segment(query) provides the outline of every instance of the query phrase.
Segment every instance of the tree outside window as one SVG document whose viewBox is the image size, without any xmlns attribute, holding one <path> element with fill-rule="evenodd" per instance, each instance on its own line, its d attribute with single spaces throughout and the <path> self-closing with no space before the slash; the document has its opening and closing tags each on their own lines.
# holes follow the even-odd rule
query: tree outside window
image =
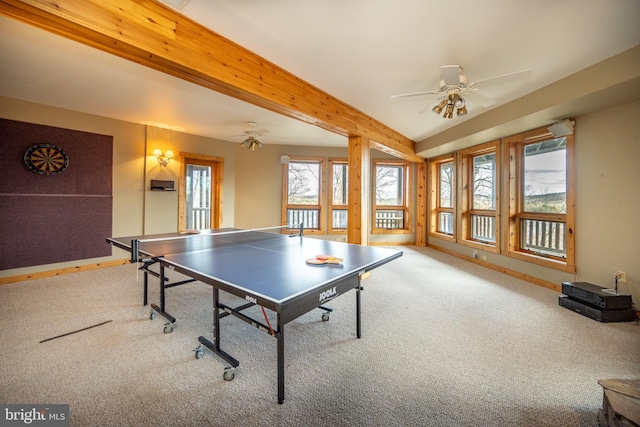
<svg viewBox="0 0 640 427">
<path fill-rule="evenodd" d="M 496 253 L 500 251 L 500 219 L 499 204 L 500 184 L 498 167 L 500 151 L 500 141 L 496 140 L 460 151 L 461 175 L 460 179 L 461 185 L 460 230 L 463 244 Z"/>
<path fill-rule="evenodd" d="M 301 222 L 304 226 L 305 232 L 316 233 L 322 232 L 322 190 L 324 182 L 323 175 L 323 168 L 324 160 L 320 158 L 291 158 L 288 164 L 283 165 L 283 185 L 285 197 L 283 203 L 283 224 L 289 229 L 298 228 Z"/>
<path fill-rule="evenodd" d="M 405 162 L 385 160 L 374 160 L 374 173 L 375 177 L 374 190 L 375 198 L 373 232 L 405 231 L 409 229 L 408 207 L 408 184 L 409 164 Z"/>
<path fill-rule="evenodd" d="M 455 241 L 456 237 L 455 226 L 456 202 L 455 175 L 456 171 L 455 154 L 448 154 L 436 158 L 430 159 L 428 167 L 428 180 L 430 184 L 429 213 L 429 236 L 436 237 L 451 241 Z"/>
<path fill-rule="evenodd" d="M 330 159 L 329 162 L 331 172 L 330 177 L 330 199 L 331 203 L 330 210 L 330 225 L 329 230 L 333 233 L 346 233 L 348 220 L 348 163 L 346 159 Z"/>
</svg>

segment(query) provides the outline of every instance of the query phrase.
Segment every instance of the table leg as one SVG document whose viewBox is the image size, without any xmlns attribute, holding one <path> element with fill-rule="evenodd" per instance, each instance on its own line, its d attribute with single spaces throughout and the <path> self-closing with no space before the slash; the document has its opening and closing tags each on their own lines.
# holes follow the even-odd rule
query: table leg
<svg viewBox="0 0 640 427">
<path fill-rule="evenodd" d="M 277 355 L 278 395 L 278 403 L 282 404 L 284 400 L 284 372 L 285 368 L 284 355 L 284 326 L 281 320 L 281 316 L 279 312 L 277 315 L 278 332 L 277 330 Z"/>
<path fill-rule="evenodd" d="M 148 273 L 145 269 L 144 272 L 144 279 L 143 277 L 144 288 L 143 305 L 146 306 L 148 305 Z"/>
<path fill-rule="evenodd" d="M 151 319 L 155 317 L 154 311 L 160 313 L 170 323 L 165 323 L 164 333 L 172 333 L 176 320 L 175 318 L 165 311 L 165 270 L 161 263 L 160 268 L 159 276 L 160 294 L 160 307 L 156 306 L 155 304 L 151 304 L 152 311 L 151 315 Z"/>
<path fill-rule="evenodd" d="M 213 336 L 213 342 L 202 336 L 197 339 L 201 344 L 213 352 L 232 366 L 225 368 L 225 372 L 223 378 L 228 381 L 234 380 L 235 372 L 235 368 L 239 367 L 239 362 L 233 357 L 221 349 L 220 342 L 220 318 L 219 289 L 214 287 L 213 292 L 213 321 L 214 325 Z M 201 358 L 203 354 L 200 347 L 195 349 L 197 359 Z"/>
<path fill-rule="evenodd" d="M 219 352 L 220 350 L 220 328 L 219 297 L 219 292 L 218 288 L 213 288 L 213 322 L 214 328 L 213 332 L 214 336 L 215 350 Z"/>
<path fill-rule="evenodd" d="M 359 282 L 358 285 L 356 289 L 356 320 L 357 338 L 361 338 L 361 291 L 362 289 Z M 357 280 L 360 282 L 360 279 Z"/>
<path fill-rule="evenodd" d="M 160 281 L 159 279 L 160 287 L 160 303 L 161 313 L 165 313 L 165 269 L 164 267 L 161 263 L 159 268 L 160 274 Z"/>
</svg>

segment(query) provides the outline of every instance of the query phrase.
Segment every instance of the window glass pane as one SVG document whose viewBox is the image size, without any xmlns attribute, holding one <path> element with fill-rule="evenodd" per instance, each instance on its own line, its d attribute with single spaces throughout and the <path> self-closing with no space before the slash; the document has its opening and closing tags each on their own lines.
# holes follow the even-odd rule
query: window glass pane
<svg viewBox="0 0 640 427">
<path fill-rule="evenodd" d="M 404 210 L 376 210 L 376 228 L 391 229 L 404 228 Z"/>
<path fill-rule="evenodd" d="M 348 192 L 347 169 L 347 164 L 335 164 L 334 162 L 333 166 L 332 185 L 333 205 L 345 205 L 349 202 L 347 198 Z"/>
<path fill-rule="evenodd" d="M 320 173 L 320 163 L 315 163 L 289 162 L 288 187 L 288 203 L 300 205 L 319 205 Z"/>
<path fill-rule="evenodd" d="M 566 138 L 560 138 L 527 145 L 524 152 L 524 212 L 566 213 Z"/>
<path fill-rule="evenodd" d="M 528 250 L 539 254 L 555 256 L 565 258 L 566 256 L 566 224 L 562 222 L 542 220 L 525 219 L 520 222 L 521 228 L 520 232 L 521 234 L 521 249 Z"/>
<path fill-rule="evenodd" d="M 207 166 L 188 164 L 186 166 L 186 225 L 187 229 L 209 229 L 211 222 L 210 218 L 211 212 L 211 168 Z"/>
<path fill-rule="evenodd" d="M 377 165 L 376 168 L 376 205 L 389 206 L 398 206 L 403 205 L 403 166 Z"/>
<path fill-rule="evenodd" d="M 453 213 L 447 212 L 440 212 L 438 216 L 438 232 L 444 233 L 446 234 L 453 235 Z"/>
<path fill-rule="evenodd" d="M 473 209 L 495 210 L 496 196 L 495 192 L 496 176 L 496 154 L 492 153 L 473 157 Z"/>
<path fill-rule="evenodd" d="M 345 209 L 334 209 L 332 212 L 332 229 L 347 229 L 347 223 L 348 211 Z"/>
<path fill-rule="evenodd" d="M 471 234 L 472 238 L 480 241 L 492 243 L 496 243 L 495 226 L 495 217 L 491 216 L 471 215 Z"/>
<path fill-rule="evenodd" d="M 440 184 L 439 189 L 440 203 L 440 207 L 452 208 L 453 206 L 452 194 L 453 182 L 453 162 L 449 162 L 440 164 L 439 177 L 439 182 Z"/>
<path fill-rule="evenodd" d="M 287 224 L 288 228 L 297 228 L 302 223 L 305 229 L 319 229 L 319 209 L 287 209 Z"/>
</svg>

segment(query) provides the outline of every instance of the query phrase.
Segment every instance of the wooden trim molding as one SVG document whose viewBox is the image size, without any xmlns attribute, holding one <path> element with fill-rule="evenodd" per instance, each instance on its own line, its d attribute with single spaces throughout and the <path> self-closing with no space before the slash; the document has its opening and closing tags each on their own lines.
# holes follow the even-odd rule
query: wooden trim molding
<svg viewBox="0 0 640 427">
<path fill-rule="evenodd" d="M 543 280 L 523 273 L 493 264 L 477 259 L 434 245 L 430 245 L 427 246 L 433 249 L 482 266 L 520 279 L 534 284 L 543 287 L 550 289 L 554 291 L 561 292 L 561 285 Z"/>
<path fill-rule="evenodd" d="M 121 260 L 110 261 L 99 263 L 82 265 L 52 270 L 33 273 L 15 276 L 0 278 L 0 285 L 2 285 L 24 281 L 56 276 L 103 268 L 122 265 L 130 263 L 130 259 L 119 259 Z"/>
</svg>

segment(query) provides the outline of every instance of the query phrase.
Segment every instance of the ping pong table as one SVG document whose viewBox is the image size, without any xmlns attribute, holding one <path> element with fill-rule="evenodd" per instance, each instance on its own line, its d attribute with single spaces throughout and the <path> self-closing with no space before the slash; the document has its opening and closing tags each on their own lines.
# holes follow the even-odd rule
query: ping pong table
<svg viewBox="0 0 640 427">
<path fill-rule="evenodd" d="M 267 229 L 240 230 L 231 228 L 204 230 L 192 235 L 183 235 L 179 233 L 108 238 L 107 243 L 131 253 L 131 262 L 141 263 L 140 270 L 144 272 L 144 305 L 148 305 L 148 275 L 158 277 L 160 286 L 160 307 L 152 303 L 151 320 L 157 312 L 168 320 L 164 332 L 171 332 L 176 322 L 175 317 L 165 311 L 165 289 L 190 282 L 200 281 L 213 287 L 213 341 L 200 335 L 195 358 L 200 359 L 207 348 L 229 364 L 224 370 L 223 378 L 228 381 L 233 379 L 239 362 L 220 348 L 220 319 L 231 314 L 277 339 L 277 389 L 278 403 L 284 402 L 284 328 L 287 323 L 316 308 L 323 309 L 322 320 L 327 320 L 331 309 L 324 304 L 352 289 L 356 289 L 356 336 L 361 338 L 361 275 L 403 255 L 401 251 L 305 237 L 301 225 L 298 233 L 289 235 Z M 305 261 L 324 253 L 339 259 L 340 263 L 314 265 Z M 220 301 L 219 290 L 244 299 L 242 305 L 232 307 Z M 241 311 L 256 305 L 261 306 L 265 322 L 248 316 Z M 190 279 L 170 283 L 165 273 L 165 267 L 180 273 Z M 271 325 L 264 309 L 274 311 L 277 321 L 275 325 Z M 159 272 L 149 268 L 157 263 Z"/>
</svg>

